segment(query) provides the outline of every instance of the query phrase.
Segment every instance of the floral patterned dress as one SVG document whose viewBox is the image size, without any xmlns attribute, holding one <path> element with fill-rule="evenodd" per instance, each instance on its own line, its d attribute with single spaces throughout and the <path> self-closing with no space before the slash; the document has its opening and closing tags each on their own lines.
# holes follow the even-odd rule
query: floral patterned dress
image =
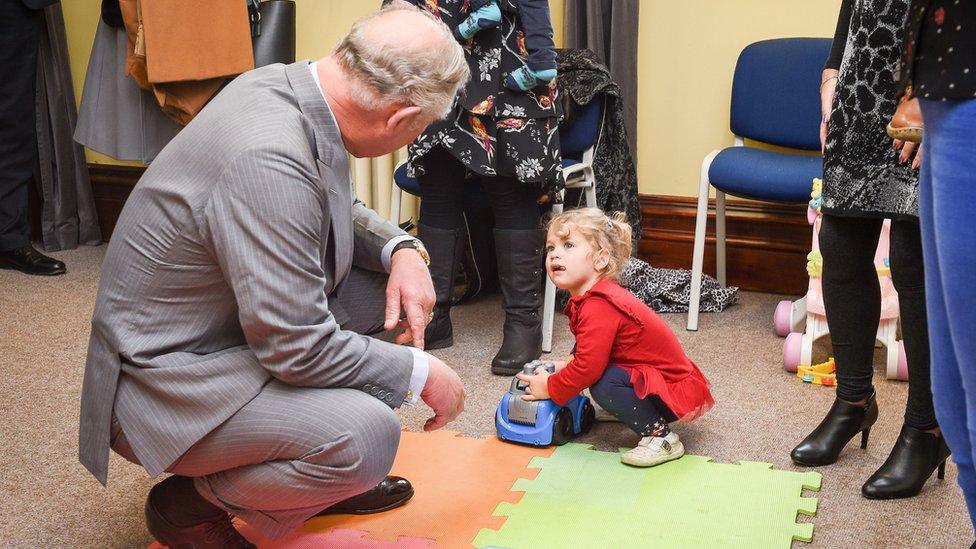
<svg viewBox="0 0 976 549">
<path fill-rule="evenodd" d="M 424 173 L 424 156 L 436 146 L 444 147 L 471 172 L 486 177 L 513 177 L 522 182 L 536 185 L 542 194 L 552 194 L 562 186 L 560 167 L 561 160 L 558 131 L 560 110 L 555 83 L 525 92 L 508 90 L 503 84 L 508 73 L 525 65 L 528 55 L 524 42 L 524 33 L 514 0 L 500 0 L 502 20 L 499 26 L 481 31 L 462 44 L 469 64 L 472 78 L 455 100 L 454 108 L 445 119 L 435 122 L 409 147 L 410 167 L 414 174 Z M 439 16 L 452 30 L 469 15 L 470 3 L 466 0 L 410 0 L 415 4 Z"/>
</svg>

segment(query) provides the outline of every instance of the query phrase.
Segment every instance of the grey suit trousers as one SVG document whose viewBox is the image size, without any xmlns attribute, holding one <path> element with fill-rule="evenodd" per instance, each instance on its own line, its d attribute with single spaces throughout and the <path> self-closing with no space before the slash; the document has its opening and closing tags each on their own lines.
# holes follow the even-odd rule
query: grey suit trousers
<svg viewBox="0 0 976 549">
<path fill-rule="evenodd" d="M 195 444 L 166 470 L 172 473 L 193 478 L 198 492 L 209 501 L 243 520 L 269 538 L 281 537 L 318 512 L 342 500 L 370 489 L 383 479 L 392 466 L 400 435 L 400 422 L 395 412 L 380 400 L 359 389 L 297 387 L 272 379 L 253 400 Z M 343 329 L 369 335 L 382 330 L 387 275 L 354 267 L 349 276 L 329 298 L 330 307 Z M 139 463 L 117 421 L 113 417 L 111 449 L 128 460 Z"/>
</svg>

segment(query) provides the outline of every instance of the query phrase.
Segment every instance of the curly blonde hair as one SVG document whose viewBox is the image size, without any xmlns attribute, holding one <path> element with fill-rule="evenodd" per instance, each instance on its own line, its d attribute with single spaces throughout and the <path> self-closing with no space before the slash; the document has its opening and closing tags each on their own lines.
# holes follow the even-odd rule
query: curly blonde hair
<svg viewBox="0 0 976 549">
<path fill-rule="evenodd" d="M 598 208 L 582 208 L 568 211 L 560 214 L 551 219 L 547 229 L 560 238 L 566 238 L 572 230 L 578 231 L 597 252 L 604 250 L 608 253 L 609 260 L 607 266 L 600 271 L 601 276 L 619 282 L 621 271 L 631 255 L 631 227 L 626 221 L 626 215 L 621 212 L 615 212 L 608 215 Z"/>
</svg>

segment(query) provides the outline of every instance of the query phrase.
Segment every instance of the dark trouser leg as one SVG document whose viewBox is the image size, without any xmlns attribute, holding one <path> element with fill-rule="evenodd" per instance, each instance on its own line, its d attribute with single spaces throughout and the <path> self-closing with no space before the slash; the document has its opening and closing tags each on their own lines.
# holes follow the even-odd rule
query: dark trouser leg
<svg viewBox="0 0 976 549">
<path fill-rule="evenodd" d="M 893 283 L 898 295 L 902 334 L 907 357 L 909 381 L 909 390 L 905 413 L 905 424 L 920 430 L 928 430 L 937 427 L 931 389 L 930 354 L 925 297 L 925 280 L 919 224 L 911 221 L 894 221 L 891 226 L 890 241 L 890 259 Z"/>
<path fill-rule="evenodd" d="M 459 243 L 463 221 L 462 195 L 469 182 L 466 178 L 466 169 L 453 155 L 441 147 L 435 147 L 424 159 L 425 173 L 419 176 L 422 197 L 418 227 L 418 236 L 427 249 L 431 259 L 430 272 L 435 292 L 434 316 L 425 331 L 425 347 L 432 350 L 451 346 L 453 342 L 453 331 L 450 314 L 455 276 L 458 267 Z"/>
<path fill-rule="evenodd" d="M 485 178 L 484 185 L 493 209 L 496 223 L 494 233 L 498 265 L 499 281 L 503 295 L 505 315 L 503 344 L 492 361 L 492 373 L 508 376 L 517 373 L 525 363 L 538 358 L 541 354 L 541 318 L 539 313 L 542 303 L 542 289 L 544 269 L 544 230 L 540 228 L 540 214 L 536 199 L 537 192 L 532 184 L 526 184 L 509 177 Z"/>
<path fill-rule="evenodd" d="M 650 395 L 642 400 L 637 397 L 628 372 L 624 369 L 616 366 L 608 366 L 603 375 L 590 389 L 590 393 L 600 406 L 612 414 L 642 437 L 647 436 L 663 437 L 672 431 L 667 423 L 677 419 L 657 395 Z"/>
<path fill-rule="evenodd" d="M 819 235 L 821 252 L 823 256 L 823 297 L 837 369 L 837 397 L 848 402 L 858 402 L 872 393 L 873 354 L 881 307 L 880 286 L 874 262 L 874 257 L 880 235 L 882 220 L 854 218 L 824 215 Z"/>
<path fill-rule="evenodd" d="M 824 214 L 819 237 L 823 257 L 823 297 L 837 368 L 837 399 L 822 421 L 791 453 L 792 460 L 801 465 L 816 466 L 834 463 L 843 449 L 858 432 L 862 432 L 862 448 L 866 447 L 870 430 L 877 419 L 878 410 L 872 386 L 874 341 L 880 317 L 880 286 L 873 260 L 877 246 L 883 221 L 879 219 L 846 218 Z M 868 399 L 864 404 L 853 404 L 863 399 Z"/>
<path fill-rule="evenodd" d="M 36 161 L 35 97 L 38 36 L 44 21 L 43 11 L 27 9 L 20 1 L 0 1 L 0 252 L 21 248 L 29 243 L 27 218 L 28 182 L 32 176 Z"/>
</svg>

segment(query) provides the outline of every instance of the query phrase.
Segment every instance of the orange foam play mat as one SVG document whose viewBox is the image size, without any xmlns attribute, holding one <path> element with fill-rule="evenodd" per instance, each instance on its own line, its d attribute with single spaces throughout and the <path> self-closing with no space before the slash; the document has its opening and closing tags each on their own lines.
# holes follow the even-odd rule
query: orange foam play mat
<svg viewBox="0 0 976 549">
<path fill-rule="evenodd" d="M 327 547 L 406 548 L 439 547 L 448 548 L 469 547 L 482 528 L 499 529 L 507 518 L 493 515 L 500 502 L 517 503 L 523 493 L 511 491 L 517 479 L 533 479 L 540 470 L 527 467 L 533 458 L 550 456 L 555 449 L 526 447 L 503 442 L 494 437 L 484 439 L 463 437 L 454 432 L 440 430 L 429 433 L 404 431 L 391 474 L 410 479 L 416 494 L 406 505 L 387 512 L 364 516 L 340 515 L 313 518 L 297 531 L 279 540 L 269 541 L 244 523 L 237 522 L 238 529 L 261 549 L 306 549 Z M 154 543 L 148 549 L 161 549 L 160 544 Z"/>
</svg>

